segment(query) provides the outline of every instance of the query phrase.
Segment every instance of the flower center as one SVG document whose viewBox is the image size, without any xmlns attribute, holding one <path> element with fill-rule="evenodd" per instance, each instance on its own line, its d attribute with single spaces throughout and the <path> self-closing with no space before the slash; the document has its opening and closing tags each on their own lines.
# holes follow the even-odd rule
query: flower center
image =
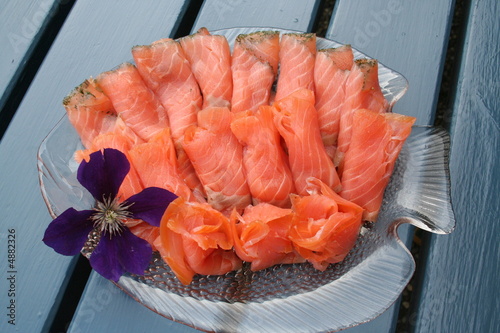
<svg viewBox="0 0 500 333">
<path fill-rule="evenodd" d="M 124 225 L 124 221 L 131 216 L 130 212 L 126 210 L 132 205 L 127 205 L 123 203 L 119 203 L 116 198 L 109 198 L 103 197 L 103 201 L 96 201 L 96 205 L 93 210 L 97 211 L 91 217 L 94 222 L 94 227 L 98 229 L 102 233 L 109 233 L 110 237 L 116 234 L 120 234 Z"/>
</svg>

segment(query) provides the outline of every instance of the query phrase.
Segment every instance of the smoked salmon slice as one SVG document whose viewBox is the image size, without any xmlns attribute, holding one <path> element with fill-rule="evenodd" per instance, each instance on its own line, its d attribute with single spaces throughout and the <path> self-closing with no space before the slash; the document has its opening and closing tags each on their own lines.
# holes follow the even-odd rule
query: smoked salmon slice
<svg viewBox="0 0 500 333">
<path fill-rule="evenodd" d="M 345 155 L 344 170 L 342 177 L 342 189 L 340 193 L 342 197 L 355 203 L 364 208 L 363 219 L 367 221 L 376 221 L 382 203 L 384 191 L 390 179 L 395 162 L 404 143 L 407 138 L 416 119 L 413 117 L 390 113 L 379 114 L 370 110 L 362 109 L 353 113 L 352 139 L 348 150 Z"/>
<path fill-rule="evenodd" d="M 235 212 L 232 213 L 230 219 L 234 242 L 234 248 L 238 256 L 243 260 L 251 263 L 251 271 L 257 271 L 278 264 L 286 264 L 303 262 L 304 260 L 294 249 L 293 245 L 288 236 L 293 216 L 291 209 L 283 209 L 267 203 L 261 203 L 254 206 L 248 206 L 245 210 L 242 216 Z"/>
<path fill-rule="evenodd" d="M 230 107 L 233 89 L 232 83 L 231 62 L 231 53 L 229 45 L 226 38 L 220 35 L 211 35 L 206 28 L 200 28 L 197 33 L 180 39 L 180 43 L 190 64 L 192 71 L 201 90 L 203 98 L 203 109 L 209 106 L 222 107 Z"/>
<path fill-rule="evenodd" d="M 138 70 L 148 87 L 156 94 L 167 113 L 171 130 L 171 135 L 175 142 L 181 141 L 187 127 L 196 124 L 197 119 L 196 114 L 201 109 L 202 103 L 202 97 L 198 85 L 192 72 L 188 61 L 179 43 L 171 39 L 162 39 L 150 45 L 142 46 L 136 46 L 132 48 L 132 54 Z"/>
<path fill-rule="evenodd" d="M 200 203 L 186 202 L 183 198 L 178 198 L 169 205 L 162 218 L 160 225 L 160 233 L 161 243 L 157 246 L 161 255 L 182 283 L 189 284 L 195 274 L 212 275 L 221 275 L 240 268 L 242 263 L 232 249 L 234 243 L 228 218 L 206 203 Z"/>
<path fill-rule="evenodd" d="M 129 63 L 124 63 L 114 70 L 102 73 L 96 78 L 97 84 L 111 101 L 115 110 L 125 123 L 128 126 L 141 138 L 146 141 L 150 139 L 154 135 L 168 126 L 168 120 L 166 112 L 158 99 L 150 89 L 146 85 L 140 75 L 135 66 Z"/>
<path fill-rule="evenodd" d="M 141 220 L 132 220 L 128 219 L 125 223 L 131 232 L 138 237 L 147 241 L 152 247 L 153 251 L 159 250 L 156 248 L 157 240 L 160 235 L 160 228 L 153 226 L 148 223 Z"/>
<path fill-rule="evenodd" d="M 299 254 L 319 270 L 324 271 L 330 263 L 336 263 L 342 261 L 353 247 L 359 234 L 362 223 L 362 215 L 363 209 L 357 205 L 341 197 L 328 186 L 316 178 L 309 178 L 307 191 L 311 194 L 304 196 L 292 195 L 292 208 L 294 212 L 294 217 L 290 231 L 289 236 Z"/>
<path fill-rule="evenodd" d="M 279 32 L 271 31 L 267 31 L 243 35 L 239 35 L 236 39 L 233 50 L 231 71 L 232 69 L 233 90 L 231 107 L 231 111 L 236 112 L 249 110 L 256 111 L 260 105 L 265 105 L 269 104 L 273 84 L 277 75 L 278 62 L 279 56 Z"/>
<path fill-rule="evenodd" d="M 222 107 L 210 107 L 198 112 L 198 125 L 187 129 L 184 140 L 184 148 L 200 180 L 204 187 L 208 202 L 216 209 L 228 215 L 233 208 L 241 210 L 251 203 L 251 197 L 243 167 L 243 149 L 230 129 L 232 116 L 228 108 Z"/>
<path fill-rule="evenodd" d="M 308 89 L 314 91 L 314 72 L 316 49 L 316 35 L 313 33 L 287 33 L 282 35 L 280 43 L 279 57 L 280 65 L 280 72 L 277 84 L 277 90 L 275 100 L 279 100 L 299 89 Z"/>
<path fill-rule="evenodd" d="M 190 188 L 200 194 L 199 197 L 204 196 L 203 188 L 193 168 L 182 147 L 182 143 L 185 131 L 190 126 L 196 124 L 198 111 L 202 108 L 202 98 L 199 86 L 191 70 L 190 65 L 179 43 L 171 39 L 162 39 L 150 45 L 133 47 L 132 52 L 137 68 L 147 85 L 158 97 L 168 115 L 172 138 L 176 147 L 179 167 L 178 172 Z"/>
<path fill-rule="evenodd" d="M 117 115 L 110 100 L 96 85 L 94 80 L 90 78 L 77 87 L 63 100 L 63 104 L 66 110 L 69 120 L 76 130 L 83 144 L 86 148 L 90 147 L 93 139 L 98 135 L 111 131 L 114 128 L 117 117 Z"/>
<path fill-rule="evenodd" d="M 317 117 L 314 94 L 311 90 L 305 89 L 300 89 L 289 95 L 283 99 L 277 100 L 274 104 L 274 121 L 279 132 L 285 141 L 288 151 L 290 167 L 294 181 L 296 190 L 299 195 L 306 195 L 307 181 L 308 177 L 314 177 L 319 179 L 336 191 L 340 191 L 340 181 L 332 161 L 327 154 L 321 138 Z"/>
<path fill-rule="evenodd" d="M 337 143 L 340 121 L 341 109 L 344 102 L 345 94 L 345 83 L 352 67 L 354 62 L 352 49 L 349 44 L 336 48 L 319 50 L 316 55 L 314 71 L 314 80 L 316 103 L 321 136 L 326 149 L 329 156 L 333 159 Z"/>
<path fill-rule="evenodd" d="M 144 187 L 158 187 L 166 189 L 180 197 L 190 201 L 196 200 L 192 192 L 186 184 L 181 178 L 178 172 L 177 162 L 175 148 L 170 135 L 170 129 L 168 127 L 151 138 L 148 142 L 136 145 L 129 150 L 130 161 L 134 166 L 138 174 Z"/>
<path fill-rule="evenodd" d="M 290 207 L 290 201 L 289 194 L 295 192 L 295 188 L 291 172 L 288 163 L 288 159 L 281 145 L 279 133 L 274 123 L 272 107 L 268 106 L 261 106 L 254 115 L 251 111 L 241 112 L 235 115 L 231 125 L 232 132 L 243 146 L 243 164 L 247 179 L 247 181 L 254 204 L 263 202 L 272 204 L 281 207 Z"/>
<path fill-rule="evenodd" d="M 335 165 L 339 167 L 339 174 L 342 174 L 344 153 L 348 150 L 352 135 L 352 118 L 354 112 L 359 109 L 368 109 L 378 113 L 382 113 L 388 111 L 388 103 L 383 94 L 380 87 L 378 77 L 378 61 L 369 59 L 360 59 L 355 61 L 351 70 L 345 84 L 345 100 L 341 112 L 340 125 L 338 139 L 338 144 L 334 161 Z"/>
</svg>

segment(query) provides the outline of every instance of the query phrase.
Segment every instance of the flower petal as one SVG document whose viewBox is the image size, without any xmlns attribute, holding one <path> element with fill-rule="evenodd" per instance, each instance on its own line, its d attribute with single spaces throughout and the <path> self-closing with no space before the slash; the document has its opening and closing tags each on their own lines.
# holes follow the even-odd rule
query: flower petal
<svg viewBox="0 0 500 333">
<path fill-rule="evenodd" d="M 91 210 L 78 211 L 73 208 L 69 208 L 50 223 L 45 232 L 43 240 L 45 244 L 52 248 L 57 252 L 64 255 L 75 255 L 79 253 L 87 240 L 89 234 L 93 228 L 93 222 L 89 219 L 95 212 Z"/>
<path fill-rule="evenodd" d="M 127 204 L 132 204 L 127 210 L 132 214 L 134 219 L 141 219 L 150 224 L 159 227 L 161 219 L 166 209 L 171 202 L 177 198 L 178 196 L 169 191 L 158 187 L 149 187 L 127 199 Z"/>
<path fill-rule="evenodd" d="M 80 183 L 91 193 L 96 200 L 102 201 L 105 195 L 107 199 L 116 197 L 119 188 L 130 169 L 130 164 L 126 157 L 121 151 L 115 149 L 107 148 L 102 151 L 97 151 L 91 154 L 88 162 L 83 160 L 78 169 L 77 178 Z"/>
<path fill-rule="evenodd" d="M 139 275 L 143 275 L 151 259 L 152 253 L 152 248 L 146 241 L 132 234 L 128 228 L 124 228 L 121 234 L 113 235 L 111 239 L 109 234 L 103 234 L 97 246 L 94 250 L 90 258 L 90 263 L 94 270 L 106 278 L 117 282 L 124 272 L 128 272 Z"/>
</svg>

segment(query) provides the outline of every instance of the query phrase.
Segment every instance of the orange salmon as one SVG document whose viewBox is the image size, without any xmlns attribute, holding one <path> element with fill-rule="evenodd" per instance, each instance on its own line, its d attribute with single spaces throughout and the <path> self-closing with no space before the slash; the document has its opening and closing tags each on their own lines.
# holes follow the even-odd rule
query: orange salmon
<svg viewBox="0 0 500 333">
<path fill-rule="evenodd" d="M 275 100 L 279 100 L 287 96 L 297 90 L 305 88 L 314 91 L 314 72 L 316 49 L 316 35 L 312 33 L 305 33 L 301 34 L 293 33 L 282 34 L 280 45 L 279 55 L 280 65 L 280 72 L 277 85 L 277 90 Z"/>
<path fill-rule="evenodd" d="M 77 87 L 63 100 L 63 104 L 66 110 L 69 120 L 76 130 L 83 144 L 86 148 L 90 147 L 93 139 L 98 135 L 111 131 L 114 128 L 117 117 L 117 115 L 110 100 L 96 85 L 94 80 L 90 78 Z"/>
<path fill-rule="evenodd" d="M 293 215 L 291 209 L 283 209 L 267 203 L 261 203 L 255 206 L 248 206 L 241 217 L 235 210 L 231 215 L 230 219 L 234 242 L 234 248 L 238 256 L 243 260 L 247 262 L 251 262 L 251 271 L 257 271 L 278 264 L 298 263 L 305 261 L 294 249 L 293 245 L 288 236 L 291 225 Z"/>
<path fill-rule="evenodd" d="M 303 197 L 292 195 L 292 208 L 295 214 L 289 236 L 299 254 L 319 270 L 324 271 L 330 263 L 336 263 L 342 261 L 347 255 L 356 242 L 362 223 L 362 208 L 355 204 L 342 198 L 325 184 L 316 178 L 309 178 L 307 191 L 311 194 Z"/>
<path fill-rule="evenodd" d="M 359 109 L 368 109 L 380 113 L 386 112 L 388 108 L 388 103 L 383 94 L 380 87 L 378 77 L 378 64 L 377 60 L 363 59 L 355 61 L 345 84 L 345 100 L 341 112 L 338 140 L 338 145 L 334 161 L 335 165 L 339 167 L 339 174 L 342 174 L 344 153 L 348 150 L 352 135 L 352 116 L 354 112 Z"/>
<path fill-rule="evenodd" d="M 354 112 L 353 117 L 353 126 L 351 143 L 345 155 L 344 170 L 342 177 L 342 189 L 340 193 L 342 197 L 355 203 L 364 208 L 363 219 L 369 221 L 376 221 L 382 203 L 384 192 L 393 170 L 395 162 L 406 139 L 410 134 L 412 126 L 416 119 L 412 117 L 391 113 L 380 114 L 369 110 L 362 109 Z"/>
<path fill-rule="evenodd" d="M 314 94 L 311 90 L 305 89 L 300 89 L 289 95 L 286 98 L 276 101 L 274 105 L 275 111 L 274 121 L 279 132 L 285 141 L 288 151 L 290 168 L 293 176 L 296 190 L 299 195 L 306 195 L 307 181 L 308 177 L 314 177 L 319 179 L 336 191 L 340 191 L 340 181 L 332 161 L 328 156 L 322 142 L 316 113 Z"/>
<path fill-rule="evenodd" d="M 158 97 L 167 113 L 171 130 L 171 134 L 176 147 L 178 159 L 178 171 L 181 177 L 191 189 L 203 196 L 203 188 L 189 160 L 182 147 L 182 143 L 185 131 L 188 127 L 197 123 L 197 113 L 201 108 L 203 102 L 200 90 L 181 45 L 172 39 L 163 39 L 146 46 L 136 46 L 131 50 L 138 70 L 148 86 Z"/>
<path fill-rule="evenodd" d="M 200 28 L 197 33 L 180 39 L 180 43 L 191 66 L 191 69 L 200 87 L 203 98 L 203 109 L 209 106 L 224 107 L 230 107 L 233 88 L 232 84 L 231 61 L 231 53 L 229 45 L 225 37 L 218 35 L 211 35 L 206 28 Z"/>
<path fill-rule="evenodd" d="M 96 78 L 97 84 L 109 98 L 113 104 L 114 109 L 127 125 L 141 138 L 146 141 L 150 139 L 154 135 L 168 126 L 168 119 L 165 111 L 159 100 L 154 94 L 146 85 L 140 75 L 135 66 L 129 63 L 124 63 L 114 70 L 102 73 Z"/>
<path fill-rule="evenodd" d="M 216 209 L 228 215 L 233 208 L 241 210 L 251 203 L 251 197 L 243 167 L 243 148 L 231 131 L 230 127 L 232 115 L 228 108 L 210 107 L 198 112 L 198 126 L 193 126 L 187 129 L 183 146 L 207 194 L 207 201 Z"/>
<path fill-rule="evenodd" d="M 283 207 L 290 207 L 290 201 L 289 194 L 295 192 L 295 188 L 291 172 L 288 163 L 288 159 L 281 145 L 280 136 L 273 121 L 273 114 L 272 107 L 268 106 L 261 106 L 259 110 L 253 115 L 251 111 L 241 112 L 235 115 L 231 125 L 231 130 L 243 146 L 243 164 L 247 179 L 248 184 L 254 204 L 264 202 Z"/>
<path fill-rule="evenodd" d="M 183 136 L 187 127 L 195 125 L 197 120 L 196 115 L 201 108 L 202 104 L 202 97 L 197 83 L 192 72 L 188 61 L 179 43 L 171 39 L 162 39 L 150 45 L 133 47 L 132 53 L 138 70 L 148 87 L 156 94 L 167 113 L 171 130 L 171 135 L 175 142 L 182 141 Z"/>
<path fill-rule="evenodd" d="M 220 275 L 240 268 L 242 264 L 232 249 L 234 243 L 228 218 L 213 208 L 209 204 L 188 202 L 181 198 L 177 198 L 169 205 L 162 218 L 160 226 L 160 234 L 161 244 L 156 243 L 161 255 L 182 283 L 189 284 L 195 274 L 212 275 Z"/>
<path fill-rule="evenodd" d="M 314 73 L 314 79 L 316 103 L 316 107 L 318 114 L 318 120 L 322 139 L 329 156 L 333 159 L 337 143 L 337 139 L 339 130 L 340 116 L 341 109 L 344 102 L 345 94 L 345 83 L 353 64 L 353 53 L 350 46 L 346 45 L 338 48 L 319 50 L 316 55 Z"/>
<path fill-rule="evenodd" d="M 256 111 L 260 105 L 265 105 L 269 104 L 272 86 L 277 75 L 277 71 L 279 52 L 279 32 L 271 31 L 257 32 L 244 35 L 240 35 L 236 38 L 232 58 L 232 66 L 233 92 L 232 96 L 231 111 L 236 112 L 249 110 Z"/>
<path fill-rule="evenodd" d="M 179 177 L 175 149 L 170 134 L 170 130 L 167 128 L 158 133 L 146 143 L 135 145 L 129 152 L 130 160 L 137 172 L 141 180 L 144 187 L 158 187 L 166 189 L 180 197 L 190 201 L 196 200 L 191 191 L 184 181 Z"/>
</svg>

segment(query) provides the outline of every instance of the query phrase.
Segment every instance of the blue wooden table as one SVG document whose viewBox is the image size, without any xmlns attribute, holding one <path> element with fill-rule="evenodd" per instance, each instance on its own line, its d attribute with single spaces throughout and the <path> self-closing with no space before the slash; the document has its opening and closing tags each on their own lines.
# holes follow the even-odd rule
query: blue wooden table
<svg viewBox="0 0 500 333">
<path fill-rule="evenodd" d="M 62 98 L 85 78 L 95 75 L 131 58 L 130 47 L 137 44 L 147 44 L 158 39 L 183 35 L 204 26 L 210 30 L 242 26 L 272 27 L 314 32 L 325 10 L 324 1 L 252 1 L 206 0 L 202 2 L 188 0 L 156 1 L 65 1 L 34 0 L 0 5 L 0 39 L 3 43 L 0 59 L 0 117 L 1 121 L 0 164 L 0 332 L 195 332 L 192 328 L 173 322 L 146 309 L 99 275 L 86 272 L 86 263 L 76 258 L 62 257 L 41 242 L 43 233 L 51 219 L 39 191 L 36 164 L 36 154 L 39 144 L 64 113 L 61 103 Z M 451 235 L 417 235 L 421 241 L 417 269 L 408 300 L 397 302 L 382 315 L 370 322 L 350 329 L 345 332 L 500 332 L 499 234 L 500 150 L 500 6 L 496 0 L 472 0 L 460 2 L 464 9 L 464 19 L 459 27 L 459 41 L 453 50 L 456 67 L 450 84 L 451 102 L 440 122 L 449 130 L 451 138 L 450 174 L 457 227 Z M 456 0 L 337 0 L 332 15 L 328 14 L 326 37 L 342 43 L 347 43 L 403 74 L 411 84 L 408 92 L 396 105 L 395 112 L 416 116 L 419 125 L 432 125 L 435 120 L 443 71 L 455 5 Z M 402 226 L 398 232 L 405 243 L 411 247 L 415 230 Z M 9 244 L 15 244 L 15 252 L 9 252 Z"/>
</svg>

